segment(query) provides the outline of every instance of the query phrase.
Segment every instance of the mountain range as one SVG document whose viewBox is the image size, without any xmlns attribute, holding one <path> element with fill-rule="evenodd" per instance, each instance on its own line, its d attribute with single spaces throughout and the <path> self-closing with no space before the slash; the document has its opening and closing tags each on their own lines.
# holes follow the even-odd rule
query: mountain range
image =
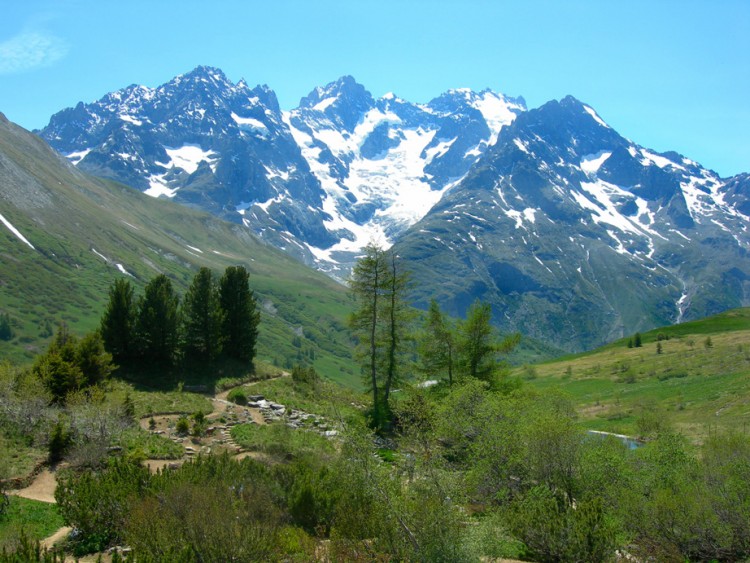
<svg viewBox="0 0 750 563">
<path fill-rule="evenodd" d="M 178 293 L 183 294 L 199 267 L 205 266 L 220 274 L 227 266 L 242 265 L 249 271 L 252 287 L 261 310 L 261 329 L 258 342 L 258 358 L 281 366 L 312 361 L 326 377 L 355 386 L 358 380 L 351 368 L 350 338 L 344 320 L 351 309 L 345 288 L 327 276 L 307 267 L 278 249 L 261 242 L 243 226 L 224 221 L 208 213 L 147 196 L 120 183 L 92 177 L 73 166 L 38 137 L 12 123 L 0 113 L 0 312 L 9 316 L 14 335 L 10 340 L 0 340 L 0 358 L 20 363 L 28 362 L 41 352 L 60 321 L 80 335 L 97 327 L 108 298 L 108 289 L 116 277 L 124 277 L 132 282 L 138 295 L 146 283 L 159 273 L 170 277 Z"/>
<path fill-rule="evenodd" d="M 492 303 L 495 323 L 505 330 L 517 330 L 570 350 L 580 350 L 635 331 L 700 317 L 750 303 L 750 177 L 745 174 L 726 179 L 675 152 L 658 153 L 620 136 L 590 106 L 570 97 L 528 110 L 523 98 L 511 98 L 492 91 L 451 90 L 425 104 L 413 104 L 390 93 L 377 100 L 350 76 L 315 89 L 290 111 L 281 111 L 274 92 L 266 86 L 249 87 L 244 81 L 234 84 L 217 68 L 200 67 L 157 88 L 132 86 L 55 114 L 39 134 L 82 171 L 122 182 L 154 196 L 167 197 L 237 223 L 252 234 L 339 279 L 345 279 L 358 252 L 372 240 L 391 246 L 408 261 L 413 277 L 413 300 L 423 307 L 433 296 L 452 314 L 460 316 L 477 297 Z"/>
</svg>

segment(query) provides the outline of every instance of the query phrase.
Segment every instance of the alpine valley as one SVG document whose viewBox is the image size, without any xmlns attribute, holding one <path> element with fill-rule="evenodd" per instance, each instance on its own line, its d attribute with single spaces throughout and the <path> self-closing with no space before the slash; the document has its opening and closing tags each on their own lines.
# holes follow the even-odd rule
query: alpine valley
<svg viewBox="0 0 750 563">
<path fill-rule="evenodd" d="M 490 91 L 451 90 L 425 104 L 413 104 L 390 93 L 377 100 L 350 76 L 314 90 L 294 109 L 282 112 L 272 89 L 231 82 L 219 69 L 200 67 L 157 88 L 130 86 L 93 102 L 60 111 L 38 134 L 84 172 L 124 183 L 155 197 L 167 197 L 237 223 L 238 232 L 248 232 L 343 281 L 359 251 L 371 240 L 396 249 L 412 270 L 414 303 L 424 308 L 433 296 L 450 313 L 461 317 L 476 298 L 491 302 L 496 325 L 569 350 L 582 350 L 636 331 L 693 319 L 750 303 L 750 175 L 723 178 L 676 152 L 658 153 L 620 136 L 592 108 L 570 96 L 528 111 L 523 98 L 512 98 Z"/>
</svg>

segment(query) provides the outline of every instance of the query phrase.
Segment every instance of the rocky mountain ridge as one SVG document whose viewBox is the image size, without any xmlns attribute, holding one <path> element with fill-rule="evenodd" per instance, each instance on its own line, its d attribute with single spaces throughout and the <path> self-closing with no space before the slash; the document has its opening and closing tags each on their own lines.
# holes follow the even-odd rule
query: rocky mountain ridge
<svg viewBox="0 0 750 563">
<path fill-rule="evenodd" d="M 200 67 L 155 89 L 133 86 L 56 114 L 39 134 L 82 170 L 127 183 L 154 196 L 169 197 L 239 223 L 263 239 L 339 279 L 345 279 L 358 251 L 371 240 L 396 247 L 414 265 L 415 299 L 423 305 L 434 295 L 451 313 L 461 316 L 476 297 L 491 301 L 498 326 L 524 332 L 575 351 L 633 331 L 694 318 L 750 303 L 749 259 L 750 183 L 746 174 L 727 179 L 674 152 L 657 153 L 620 136 L 591 107 L 570 96 L 527 111 L 524 101 L 489 91 L 451 90 L 425 104 L 414 104 L 389 93 L 378 100 L 349 75 L 312 91 L 292 111 L 281 111 L 274 92 L 266 86 L 249 87 L 244 81 L 234 84 L 218 69 Z"/>
</svg>

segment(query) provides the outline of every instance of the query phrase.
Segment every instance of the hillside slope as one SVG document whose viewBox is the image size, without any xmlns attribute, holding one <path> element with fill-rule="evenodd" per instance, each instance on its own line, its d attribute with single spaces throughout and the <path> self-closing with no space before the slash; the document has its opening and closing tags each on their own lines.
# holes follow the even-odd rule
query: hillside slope
<svg viewBox="0 0 750 563">
<path fill-rule="evenodd" d="M 740 308 L 703 319 L 660 328 L 642 334 L 642 347 L 629 347 L 628 342 L 633 336 L 618 340 L 595 350 L 536 365 L 516 369 L 514 373 L 528 381 L 528 385 L 542 389 L 558 387 L 569 393 L 578 406 L 582 424 L 589 428 L 618 432 L 631 435 L 638 434 L 644 418 L 673 424 L 687 435 L 699 440 L 718 427 L 744 431 L 750 423 L 750 308 Z"/>
<path fill-rule="evenodd" d="M 396 243 L 396 250 L 412 264 L 418 289 L 415 298 L 425 306 L 433 296 L 451 313 L 460 317 L 475 298 L 491 302 L 496 323 L 505 330 L 517 330 L 573 352 L 588 349 L 633 332 L 704 317 L 721 311 L 750 304 L 750 217 L 745 213 L 750 196 L 746 178 L 723 179 L 678 153 L 658 154 L 619 135 L 588 106 L 570 96 L 523 113 L 500 131 L 498 139 L 456 186 Z"/>
<path fill-rule="evenodd" d="M 43 348 L 53 326 L 64 320 L 80 333 L 96 327 L 107 298 L 107 289 L 116 276 L 130 276 L 138 288 L 158 273 L 166 273 L 182 292 L 200 266 L 207 266 L 219 272 L 229 265 L 241 264 L 247 268 L 262 311 L 259 358 L 283 364 L 303 356 L 315 358 L 315 364 L 327 377 L 344 382 L 351 380 L 350 349 L 344 322 L 349 309 L 345 288 L 329 278 L 302 265 L 289 256 L 257 240 L 247 229 L 168 201 L 156 200 L 125 186 L 86 175 L 61 157 L 40 139 L 0 116 L 0 310 L 10 314 L 14 332 L 13 340 L 0 343 L 0 356 L 25 362 Z"/>
</svg>

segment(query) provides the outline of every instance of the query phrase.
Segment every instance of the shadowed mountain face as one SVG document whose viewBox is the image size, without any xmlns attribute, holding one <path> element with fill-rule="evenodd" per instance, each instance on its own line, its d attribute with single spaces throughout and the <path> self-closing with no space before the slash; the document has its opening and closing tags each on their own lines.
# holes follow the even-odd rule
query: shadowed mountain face
<svg viewBox="0 0 750 563">
<path fill-rule="evenodd" d="M 416 301 L 423 306 L 434 296 L 453 314 L 462 315 L 475 297 L 491 301 L 498 326 L 518 330 L 574 351 L 630 332 L 697 317 L 749 303 L 748 266 L 750 200 L 747 174 L 725 179 L 674 152 L 658 154 L 621 137 L 588 106 L 571 97 L 527 111 L 523 101 L 489 91 L 451 90 L 426 104 L 414 104 L 389 94 L 377 100 L 350 76 L 313 90 L 293 111 L 282 112 L 271 89 L 231 83 L 218 69 L 200 67 L 155 89 L 133 86 L 56 114 L 40 134 L 82 170 L 121 181 L 155 196 L 168 197 L 229 219 L 272 244 L 339 279 L 345 279 L 357 254 L 371 239 L 397 248 L 414 270 Z"/>
<path fill-rule="evenodd" d="M 476 297 L 492 302 L 497 323 L 577 351 L 635 331 L 696 318 L 750 302 L 750 245 L 747 178 L 739 176 L 727 181 L 676 153 L 656 154 L 621 137 L 606 125 L 590 107 L 570 97 L 522 114 L 501 132 L 497 143 L 477 162 L 464 180 L 452 190 L 426 216 L 399 239 L 396 249 L 414 266 L 416 282 L 415 298 L 423 305 L 434 295 L 454 314 L 461 314 Z"/>
</svg>

